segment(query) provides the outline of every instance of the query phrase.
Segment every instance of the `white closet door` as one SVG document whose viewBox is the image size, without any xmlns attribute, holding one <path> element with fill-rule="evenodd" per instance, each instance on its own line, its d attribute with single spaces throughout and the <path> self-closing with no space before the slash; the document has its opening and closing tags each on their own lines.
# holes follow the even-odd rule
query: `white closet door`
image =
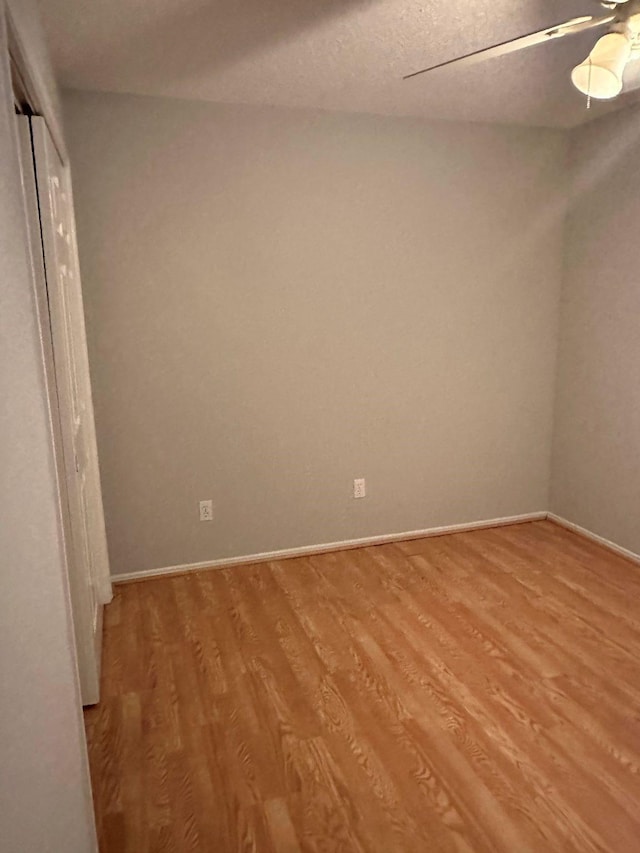
<svg viewBox="0 0 640 853">
<path fill-rule="evenodd" d="M 45 300 L 40 299 L 43 330 L 43 337 L 50 336 L 52 418 L 56 421 L 53 434 L 58 436 L 57 454 L 61 501 L 83 704 L 93 704 L 99 700 L 99 691 L 103 604 L 112 597 L 100 485 L 82 300 L 69 175 L 60 158 L 43 119 L 36 117 L 26 119 L 19 117 L 21 123 L 30 122 L 30 139 L 33 157 L 31 174 L 37 194 L 41 243 L 40 257 L 43 261 Z"/>
</svg>

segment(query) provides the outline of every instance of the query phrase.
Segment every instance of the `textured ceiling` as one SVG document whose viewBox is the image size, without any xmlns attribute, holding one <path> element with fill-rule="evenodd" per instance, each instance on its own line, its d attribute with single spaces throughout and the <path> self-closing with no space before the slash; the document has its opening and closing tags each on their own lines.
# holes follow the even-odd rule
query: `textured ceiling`
<svg viewBox="0 0 640 853">
<path fill-rule="evenodd" d="M 601 31 L 579 34 L 461 70 L 451 66 L 403 83 L 402 75 L 431 64 L 580 15 L 605 13 L 595 0 L 335 0 L 67 0 L 42 0 L 41 8 L 60 84 L 72 88 L 167 96 L 214 101 L 263 104 L 421 117 L 569 127 L 639 99 L 637 91 L 607 104 L 595 103 L 588 112 L 584 100 L 569 82 L 570 69 L 585 57 Z M 640 79 L 640 61 L 635 62 L 626 76 Z"/>
</svg>

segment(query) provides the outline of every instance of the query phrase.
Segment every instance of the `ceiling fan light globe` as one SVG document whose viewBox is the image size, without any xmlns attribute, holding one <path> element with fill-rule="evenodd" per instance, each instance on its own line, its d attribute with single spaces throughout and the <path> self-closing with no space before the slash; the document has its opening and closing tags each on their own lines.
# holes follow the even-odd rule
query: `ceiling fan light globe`
<svg viewBox="0 0 640 853">
<path fill-rule="evenodd" d="M 605 100 L 615 98 L 622 91 L 622 80 L 609 70 L 593 65 L 590 69 L 588 61 L 577 66 L 572 70 L 571 77 L 574 86 L 583 94 L 596 99 Z"/>
<path fill-rule="evenodd" d="M 622 78 L 625 67 L 630 55 L 631 47 L 629 39 L 623 34 L 614 32 L 606 35 L 598 40 L 588 57 L 572 70 L 571 77 L 574 86 L 582 93 L 593 98 L 606 100 L 616 97 L 622 90 L 623 83 Z"/>
</svg>

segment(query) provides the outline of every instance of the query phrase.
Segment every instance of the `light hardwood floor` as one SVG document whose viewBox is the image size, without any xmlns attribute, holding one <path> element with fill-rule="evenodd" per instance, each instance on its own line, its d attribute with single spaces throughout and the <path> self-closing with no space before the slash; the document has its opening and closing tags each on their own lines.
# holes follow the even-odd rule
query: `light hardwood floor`
<svg viewBox="0 0 640 853">
<path fill-rule="evenodd" d="M 545 521 L 269 563 L 206 571 L 119 586 L 106 614 L 102 702 L 85 713 L 101 853 L 272 851 L 378 851 L 382 853 L 604 851 L 637 853 L 640 847 L 640 568 L 549 522 Z"/>
</svg>

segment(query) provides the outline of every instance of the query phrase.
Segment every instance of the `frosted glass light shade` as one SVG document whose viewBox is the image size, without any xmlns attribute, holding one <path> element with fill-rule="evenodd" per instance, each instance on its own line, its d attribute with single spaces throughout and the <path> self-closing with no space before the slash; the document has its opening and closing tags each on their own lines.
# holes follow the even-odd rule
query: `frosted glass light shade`
<svg viewBox="0 0 640 853">
<path fill-rule="evenodd" d="M 620 33 L 609 33 L 598 40 L 587 58 L 572 70 L 571 77 L 574 86 L 582 93 L 597 99 L 609 99 L 617 96 L 622 91 L 622 76 L 631 51 L 631 44 L 627 37 Z"/>
</svg>

